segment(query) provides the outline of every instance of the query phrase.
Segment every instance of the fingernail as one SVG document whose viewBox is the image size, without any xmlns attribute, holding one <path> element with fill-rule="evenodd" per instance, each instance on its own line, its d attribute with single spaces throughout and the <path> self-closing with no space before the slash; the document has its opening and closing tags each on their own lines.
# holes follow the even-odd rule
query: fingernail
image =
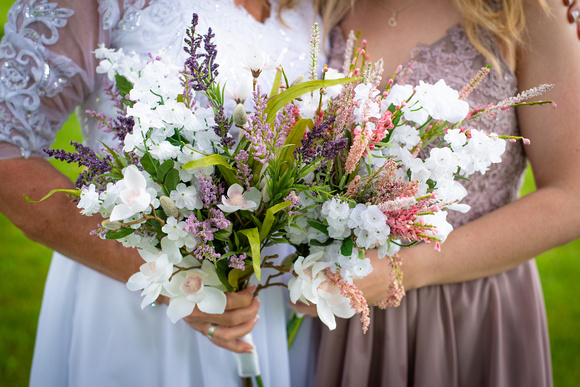
<svg viewBox="0 0 580 387">
<path fill-rule="evenodd" d="M 244 349 L 244 353 L 251 354 L 253 354 L 254 350 L 255 349 L 251 346 L 249 345 Z"/>
<path fill-rule="evenodd" d="M 248 288 L 253 294 L 254 290 L 255 292 L 256 286 L 254 283 L 252 286 L 251 284 Z"/>
<path fill-rule="evenodd" d="M 258 315 L 256 315 L 255 319 L 254 317 L 254 322 L 257 323 L 260 318 L 259 313 Z"/>
<path fill-rule="evenodd" d="M 580 11 L 576 10 L 575 10 L 571 12 L 571 17 L 573 18 L 573 22 L 576 22 L 580 16 Z"/>
</svg>

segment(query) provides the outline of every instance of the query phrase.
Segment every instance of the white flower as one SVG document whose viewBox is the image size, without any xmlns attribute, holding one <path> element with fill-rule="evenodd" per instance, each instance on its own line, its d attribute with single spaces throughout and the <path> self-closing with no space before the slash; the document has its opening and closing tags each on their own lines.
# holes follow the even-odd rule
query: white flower
<svg viewBox="0 0 580 387">
<path fill-rule="evenodd" d="M 80 199 L 77 205 L 78 208 L 82 209 L 81 214 L 91 216 L 99 211 L 101 204 L 99 197 L 99 193 L 95 191 L 96 188 L 94 184 L 90 184 L 89 187 L 83 187 L 81 192 Z"/>
<path fill-rule="evenodd" d="M 437 232 L 432 232 L 427 229 L 425 233 L 426 235 L 435 237 L 442 242 L 444 242 L 448 235 L 453 230 L 453 226 L 446 220 L 447 215 L 447 211 L 438 211 L 433 214 L 423 215 L 418 218 L 425 222 L 424 223 L 435 227 Z"/>
<path fill-rule="evenodd" d="M 225 87 L 224 94 L 227 98 L 231 99 L 237 102 L 242 102 L 250 98 L 252 94 L 252 89 L 253 81 L 251 76 L 245 74 L 238 78 L 230 79 L 228 83 L 226 83 Z"/>
<path fill-rule="evenodd" d="M 174 200 L 175 203 L 178 208 L 184 208 L 190 210 L 198 209 L 202 208 L 203 204 L 197 196 L 197 189 L 193 186 L 187 186 L 181 183 L 176 186 L 175 190 L 170 193 L 170 198 Z"/>
<path fill-rule="evenodd" d="M 227 301 L 224 291 L 220 289 L 222 286 L 218 278 L 213 264 L 206 260 L 202 264 L 200 268 L 191 269 L 186 272 L 180 272 L 175 275 L 166 287 L 171 299 L 167 312 L 168 317 L 174 323 L 192 313 L 196 305 L 202 312 L 214 314 L 220 314 L 224 312 Z"/>
<path fill-rule="evenodd" d="M 142 294 L 144 297 L 141 304 L 142 309 L 156 300 L 159 296 L 165 282 L 169 280 L 173 271 L 173 264 L 169 262 L 169 256 L 161 251 L 153 252 L 145 250 L 139 250 L 139 253 L 146 262 L 140 267 L 140 271 L 131 276 L 127 283 L 127 289 L 134 291 L 143 289 Z"/>
<path fill-rule="evenodd" d="M 141 171 L 138 170 L 136 166 L 131 165 L 125 169 L 123 179 L 116 184 L 119 191 L 119 199 L 121 200 L 121 204 L 116 205 L 113 209 L 110 218 L 111 221 L 116 221 L 123 220 L 146 210 L 152 202 L 152 196 L 147 190 L 146 180 Z"/>
<path fill-rule="evenodd" d="M 281 62 L 283 56 L 288 49 L 284 49 L 278 58 L 274 60 L 270 60 L 270 58 L 267 53 L 260 50 L 253 44 L 248 46 L 244 53 L 244 63 L 246 67 L 252 71 L 252 75 L 257 78 L 263 70 L 270 70 L 276 68 Z"/>
<path fill-rule="evenodd" d="M 419 133 L 416 129 L 411 126 L 407 125 L 403 125 L 396 127 L 393 133 L 392 139 L 402 145 L 407 149 L 411 149 L 419 143 L 420 139 Z"/>
<path fill-rule="evenodd" d="M 466 118 L 469 111 L 469 104 L 465 101 L 459 99 L 459 92 L 446 85 L 445 81 L 442 79 L 432 85 L 420 81 L 420 85 L 415 88 L 416 92 L 416 96 L 421 107 L 426 110 L 431 117 L 437 120 L 447 121 L 451 123 L 456 123 Z"/>
<path fill-rule="evenodd" d="M 290 293 L 290 299 L 294 304 L 299 299 L 307 304 L 310 302 L 317 305 L 317 312 L 320 319 L 324 323 L 332 330 L 336 328 L 335 315 L 342 318 L 350 318 L 355 314 L 355 310 L 350 307 L 350 301 L 340 293 L 340 289 L 331 285 L 330 282 L 324 272 L 332 263 L 320 260 L 323 255 L 322 251 L 311 255 L 305 257 L 299 257 L 294 264 L 294 270 L 297 276 L 290 279 L 288 286 Z"/>
<path fill-rule="evenodd" d="M 222 195 L 222 204 L 217 205 L 221 210 L 227 213 L 236 212 L 234 211 L 241 210 L 254 211 L 259 207 L 261 199 L 261 194 L 259 190 L 252 186 L 250 190 L 243 194 L 244 189 L 238 184 L 234 184 L 227 190 L 227 197 Z"/>
<path fill-rule="evenodd" d="M 185 238 L 188 233 L 184 230 L 187 223 L 183 221 L 179 222 L 173 217 L 168 217 L 166 224 L 162 227 L 162 231 L 167 235 L 167 238 L 173 241 L 177 241 L 181 238 Z"/>
<path fill-rule="evenodd" d="M 173 145 L 168 141 L 163 141 L 158 144 L 152 144 L 149 148 L 149 152 L 153 158 L 158 160 L 162 163 L 170 159 L 176 158 L 181 152 L 180 147 Z"/>
</svg>

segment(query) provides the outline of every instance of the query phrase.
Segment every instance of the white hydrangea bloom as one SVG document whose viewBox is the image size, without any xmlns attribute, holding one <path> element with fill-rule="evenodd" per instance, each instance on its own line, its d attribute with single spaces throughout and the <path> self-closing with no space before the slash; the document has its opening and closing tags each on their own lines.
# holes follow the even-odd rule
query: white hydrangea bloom
<svg viewBox="0 0 580 387">
<path fill-rule="evenodd" d="M 83 187 L 81 191 L 80 199 L 77 205 L 78 208 L 81 209 L 81 214 L 91 216 L 96 213 L 100 211 L 101 203 L 100 196 L 98 192 L 96 192 L 96 188 L 94 184 L 91 184 L 87 187 Z"/>
<path fill-rule="evenodd" d="M 442 78 L 433 85 L 421 82 L 415 89 L 419 105 L 433 118 L 437 120 L 447 121 L 451 123 L 456 123 L 465 119 L 469 111 L 469 104 L 465 101 L 459 99 L 459 93 L 447 85 Z"/>
</svg>

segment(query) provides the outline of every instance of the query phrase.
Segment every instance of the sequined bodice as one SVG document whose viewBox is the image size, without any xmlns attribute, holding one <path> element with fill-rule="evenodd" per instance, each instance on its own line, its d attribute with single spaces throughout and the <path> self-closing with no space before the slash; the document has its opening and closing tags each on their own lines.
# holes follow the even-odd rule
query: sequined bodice
<svg viewBox="0 0 580 387">
<path fill-rule="evenodd" d="M 244 50 L 252 43 L 275 58 L 284 51 L 283 63 L 289 79 L 307 71 L 306 61 L 310 42 L 309 29 L 315 20 L 313 9 L 309 2 L 302 2 L 293 9 L 282 13 L 284 23 L 290 27 L 285 27 L 277 17 L 279 0 L 271 0 L 271 16 L 263 23 L 258 22 L 243 8 L 234 6 L 234 0 L 93 0 L 80 5 L 73 2 L 41 0 L 18 0 L 10 11 L 5 37 L 0 47 L 0 156 L 3 142 L 18 146 L 24 156 L 35 155 L 42 156 L 42 148 L 50 146 L 57 131 L 76 105 L 83 104 L 78 112 L 87 142 L 94 146 L 98 140 L 108 141 L 105 134 L 97 128 L 97 124 L 83 113 L 87 109 L 100 112 L 113 111 L 103 90 L 102 78 L 96 77 L 94 71 L 96 64 L 92 51 L 100 41 L 113 48 L 122 48 L 127 52 L 134 51 L 143 56 L 165 50 L 164 55 L 185 59 L 182 44 L 186 29 L 194 12 L 199 15 L 198 32 L 205 33 L 210 25 L 214 32 L 218 50 L 219 71 L 223 79 L 240 77 L 244 69 L 241 64 Z M 271 85 L 274 75 L 272 71 L 263 73 L 259 80 L 265 85 Z"/>
</svg>

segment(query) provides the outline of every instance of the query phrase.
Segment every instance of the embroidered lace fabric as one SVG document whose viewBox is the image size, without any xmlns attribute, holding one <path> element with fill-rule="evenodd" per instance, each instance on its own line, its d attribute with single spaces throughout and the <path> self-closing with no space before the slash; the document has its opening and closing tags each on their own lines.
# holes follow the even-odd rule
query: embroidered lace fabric
<svg viewBox="0 0 580 387">
<path fill-rule="evenodd" d="M 76 106 L 86 143 L 96 149 L 99 141 L 111 141 L 84 112 L 88 109 L 113 115 L 115 111 L 106 97 L 104 77 L 95 75 L 96 64 L 92 51 L 101 43 L 145 56 L 163 49 L 162 55 L 180 62 L 184 57 L 182 42 L 194 11 L 199 15 L 198 32 L 204 34 L 210 25 L 215 32 L 221 76 L 239 79 L 246 71 L 239 63 L 247 44 L 253 43 L 272 57 L 286 50 L 283 62 L 290 80 L 308 70 L 307 58 L 310 42 L 309 30 L 315 16 L 309 1 L 303 1 L 294 9 L 282 12 L 283 19 L 291 27 L 287 28 L 276 18 L 279 0 L 270 0 L 271 16 L 263 23 L 256 22 L 243 8 L 235 7 L 234 0 L 18 0 L 11 10 L 5 36 L 0 46 L 0 158 L 42 156 L 42 149 L 51 145 L 58 130 Z M 53 257 L 46 284 L 38 328 L 30 385 L 43 387 L 92 386 L 203 386 L 240 385 L 235 359 L 231 353 L 216 346 L 181 320 L 173 325 L 166 317 L 164 307 L 140 309 L 140 293 L 128 291 L 124 285 L 56 253 Z M 287 351 L 285 311 L 286 300 L 280 287 L 274 287 L 260 294 L 260 319 L 254 328 L 254 340 L 258 351 L 264 384 L 283 387 L 307 385 L 311 364 L 307 345 L 294 348 L 297 353 L 294 360 Z M 260 77 L 261 84 L 271 85 L 275 71 L 266 71 Z M 291 252 L 288 248 L 278 247 L 266 253 L 284 257 Z M 289 362 L 299 363 L 304 371 L 291 376 Z"/>
<path fill-rule="evenodd" d="M 95 89 L 96 81 L 94 70 L 96 64 L 92 52 L 100 42 L 112 47 L 121 47 L 144 54 L 164 49 L 171 55 L 181 55 L 181 43 L 184 29 L 194 11 L 209 16 L 200 21 L 199 31 L 207 31 L 207 20 L 228 20 L 228 23 L 212 23 L 211 27 L 217 35 L 226 36 L 233 33 L 238 39 L 224 39 L 219 52 L 220 73 L 227 78 L 239 71 L 236 67 L 246 46 L 245 40 L 259 41 L 265 47 L 274 47 L 280 52 L 269 52 L 270 56 L 285 53 L 285 70 L 292 76 L 298 76 L 301 61 L 306 58 L 308 47 L 293 43 L 307 32 L 314 20 L 310 7 L 303 3 L 296 10 L 284 13 L 284 21 L 291 29 L 284 28 L 276 18 L 278 1 L 272 2 L 271 16 L 262 24 L 256 22 L 244 9 L 233 6 L 233 0 L 197 1 L 175 0 L 94 0 L 86 4 L 72 1 L 18 0 L 10 12 L 5 35 L 0 46 L 0 158 L 43 156 L 42 149 L 51 145 L 58 130 L 79 103 L 84 102 L 79 114 L 87 144 L 95 146 L 97 140 L 110 141 L 83 112 L 87 109 L 97 110 L 107 106 L 102 90 Z M 261 81 L 264 85 L 273 80 L 273 74 L 264 73 Z M 80 24 L 86 33 L 65 33 L 76 29 Z"/>
</svg>

